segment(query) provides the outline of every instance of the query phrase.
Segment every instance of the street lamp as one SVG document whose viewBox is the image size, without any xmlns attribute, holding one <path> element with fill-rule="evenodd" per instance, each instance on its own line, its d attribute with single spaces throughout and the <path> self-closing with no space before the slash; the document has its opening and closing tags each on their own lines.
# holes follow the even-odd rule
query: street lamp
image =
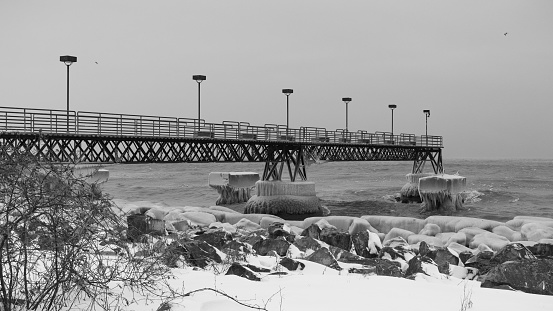
<svg viewBox="0 0 553 311">
<path fill-rule="evenodd" d="M 286 140 L 289 140 L 289 137 L 288 133 L 289 129 L 289 95 L 293 93 L 293 89 L 282 89 L 282 93 L 286 95 L 286 109 L 287 113 L 286 124 Z"/>
<path fill-rule="evenodd" d="M 198 133 L 200 130 L 200 119 L 201 121 L 200 112 L 200 83 L 206 80 L 206 76 L 204 75 L 193 75 L 193 80 L 195 80 L 198 84 Z"/>
<path fill-rule="evenodd" d="M 394 104 L 390 104 L 388 107 L 391 109 L 392 113 L 392 141 L 393 139 L 393 134 L 394 136 L 393 131 L 394 133 L 393 127 L 394 129 L 393 124 L 393 112 L 396 107 L 397 109 L 397 105 Z"/>
<path fill-rule="evenodd" d="M 69 118 L 70 120 L 69 113 L 69 68 L 73 63 L 77 62 L 77 57 L 73 56 L 66 55 L 64 56 L 60 56 L 60 61 L 64 63 L 66 65 L 67 69 L 67 132 L 69 132 Z"/>
<path fill-rule="evenodd" d="M 426 125 L 426 144 L 428 147 L 428 119 L 430 116 L 430 110 L 423 110 L 424 115 L 425 113 Z"/>
<path fill-rule="evenodd" d="M 346 105 L 346 134 L 348 131 L 348 103 L 352 101 L 352 99 L 348 97 L 344 97 L 346 98 L 342 98 L 342 100 Z"/>
</svg>

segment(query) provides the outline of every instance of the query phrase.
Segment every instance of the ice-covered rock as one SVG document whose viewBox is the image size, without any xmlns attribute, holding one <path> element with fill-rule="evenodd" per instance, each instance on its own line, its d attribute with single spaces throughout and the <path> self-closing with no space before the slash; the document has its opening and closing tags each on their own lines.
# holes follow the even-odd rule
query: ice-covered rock
<svg viewBox="0 0 553 311">
<path fill-rule="evenodd" d="M 420 235 L 435 236 L 439 233 L 441 233 L 441 227 L 436 224 L 431 223 L 427 223 L 420 231 L 419 233 Z"/>
<path fill-rule="evenodd" d="M 419 178 L 419 194 L 423 202 L 423 209 L 427 211 L 438 210 L 444 210 L 453 211 L 461 208 L 463 203 L 463 198 L 462 194 L 466 189 L 466 178 L 461 176 L 455 175 L 442 174 Z"/>
<path fill-rule="evenodd" d="M 525 238 L 530 241 L 534 241 L 538 242 L 542 239 L 549 239 L 553 238 L 553 227 L 550 227 L 545 224 L 538 222 L 525 223 L 521 228 L 520 231 Z"/>
<path fill-rule="evenodd" d="M 411 231 L 399 228 L 392 228 L 386 235 L 384 239 L 383 243 L 385 243 L 389 240 L 391 240 L 397 237 L 401 237 L 402 238 L 406 241 L 408 240 L 409 236 L 414 235 L 415 233 Z"/>
<path fill-rule="evenodd" d="M 387 233 L 393 228 L 398 228 L 406 230 L 413 232 L 420 232 L 422 228 L 426 225 L 426 220 L 419 219 L 411 217 L 396 217 L 392 216 L 370 215 L 362 216 L 360 217 L 366 220 L 379 232 L 383 233 Z"/>
<path fill-rule="evenodd" d="M 471 241 L 469 245 L 470 248 L 476 248 L 483 244 L 495 251 L 497 251 L 501 249 L 511 242 L 506 237 L 498 235 L 494 233 L 490 232 L 485 232 L 476 235 Z"/>
</svg>

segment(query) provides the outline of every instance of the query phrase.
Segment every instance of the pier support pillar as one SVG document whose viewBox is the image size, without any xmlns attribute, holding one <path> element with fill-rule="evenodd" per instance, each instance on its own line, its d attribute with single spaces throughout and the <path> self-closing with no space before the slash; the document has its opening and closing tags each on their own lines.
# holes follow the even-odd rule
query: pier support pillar
<svg viewBox="0 0 553 311">
<path fill-rule="evenodd" d="M 412 173 L 415 174 L 423 173 L 424 167 L 426 162 L 430 160 L 432 167 L 435 174 L 443 174 L 444 171 L 442 161 L 442 154 L 441 149 L 424 149 L 416 151 L 416 157 L 413 166 Z"/>
<path fill-rule="evenodd" d="M 220 195 L 215 204 L 217 205 L 241 203 L 249 200 L 251 196 L 251 191 L 255 184 L 259 179 L 259 174 L 254 172 L 210 172 L 208 179 L 209 186 L 217 190 Z"/>
<path fill-rule="evenodd" d="M 278 216 L 285 219 L 303 219 L 307 217 L 320 216 L 328 214 L 328 210 L 321 206 L 319 198 L 316 197 L 315 188 L 315 183 L 304 181 L 300 182 L 278 181 L 258 181 L 256 184 L 256 194 L 251 197 L 246 204 L 244 213 L 270 214 Z"/>
<path fill-rule="evenodd" d="M 402 203 L 412 203 L 410 202 L 422 203 L 422 200 L 419 194 L 419 179 L 421 178 L 430 176 L 435 174 L 429 173 L 410 173 L 406 175 L 407 182 L 400 191 L 400 199 Z"/>
<path fill-rule="evenodd" d="M 466 178 L 461 176 L 455 175 L 439 174 L 441 175 L 437 175 L 419 178 L 419 193 L 423 203 L 423 211 L 431 211 L 435 210 L 446 211 L 454 211 L 462 208 L 463 200 L 462 192 L 466 191 Z"/>
</svg>

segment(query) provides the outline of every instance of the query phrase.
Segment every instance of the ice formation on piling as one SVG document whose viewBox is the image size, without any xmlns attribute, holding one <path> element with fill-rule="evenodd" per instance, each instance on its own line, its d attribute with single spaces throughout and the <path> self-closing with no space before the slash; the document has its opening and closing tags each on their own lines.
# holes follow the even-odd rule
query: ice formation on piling
<svg viewBox="0 0 553 311">
<path fill-rule="evenodd" d="M 259 174 L 254 172 L 210 172 L 208 179 L 209 186 L 217 190 L 220 195 L 215 204 L 217 205 L 247 202 L 251 195 L 251 191 L 256 181 L 259 181 Z"/>
<path fill-rule="evenodd" d="M 419 195 L 419 179 L 423 177 L 427 177 L 433 175 L 432 173 L 410 173 L 406 175 L 407 182 L 400 191 L 400 198 L 402 203 L 416 202 L 421 203 L 421 199 Z"/>
<path fill-rule="evenodd" d="M 302 182 L 274 181 L 258 181 L 256 184 L 256 195 L 252 196 L 245 206 L 245 213 L 262 213 L 276 215 L 288 214 L 292 215 L 315 214 L 323 215 L 324 209 L 320 205 L 320 200 L 316 197 L 315 186 L 315 182 L 300 181 Z"/>
<path fill-rule="evenodd" d="M 423 210 L 429 211 L 434 210 L 446 210 L 453 211 L 462 208 L 463 200 L 462 194 L 466 188 L 466 178 L 461 176 L 455 175 L 442 174 L 419 178 L 419 194 L 423 202 Z"/>
</svg>

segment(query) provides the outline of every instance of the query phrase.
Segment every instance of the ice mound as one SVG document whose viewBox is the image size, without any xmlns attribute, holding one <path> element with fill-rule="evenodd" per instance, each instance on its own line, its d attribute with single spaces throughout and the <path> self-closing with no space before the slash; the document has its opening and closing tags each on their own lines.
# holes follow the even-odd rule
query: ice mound
<svg viewBox="0 0 553 311">
<path fill-rule="evenodd" d="M 439 174 L 441 175 L 437 175 L 419 178 L 419 194 L 423 202 L 423 210 L 429 211 L 436 210 L 448 210 L 453 211 L 461 208 L 463 201 L 462 192 L 464 192 L 466 188 L 466 178 L 458 175 Z"/>
</svg>

